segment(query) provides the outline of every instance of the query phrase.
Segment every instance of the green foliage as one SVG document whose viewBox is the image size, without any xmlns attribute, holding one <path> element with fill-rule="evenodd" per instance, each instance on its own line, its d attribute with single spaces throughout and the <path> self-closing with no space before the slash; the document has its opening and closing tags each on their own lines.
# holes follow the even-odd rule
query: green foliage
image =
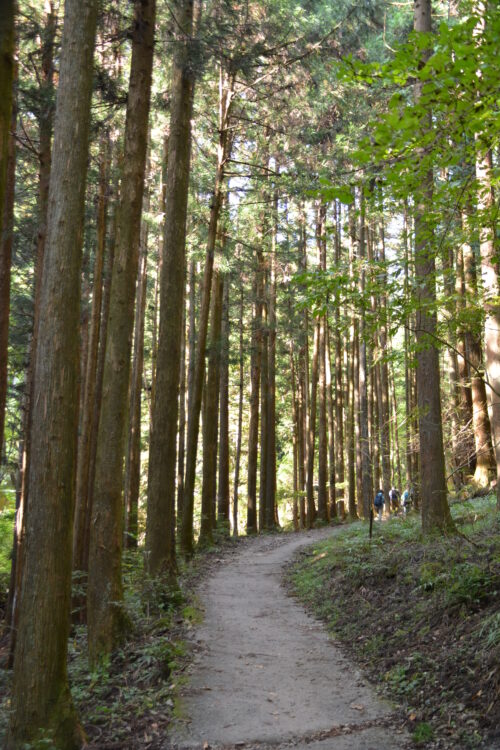
<svg viewBox="0 0 500 750">
<path fill-rule="evenodd" d="M 413 740 L 417 745 L 424 744 L 434 738 L 434 732 L 431 726 L 426 722 L 419 722 L 415 727 L 413 734 L 412 733 Z"/>
</svg>

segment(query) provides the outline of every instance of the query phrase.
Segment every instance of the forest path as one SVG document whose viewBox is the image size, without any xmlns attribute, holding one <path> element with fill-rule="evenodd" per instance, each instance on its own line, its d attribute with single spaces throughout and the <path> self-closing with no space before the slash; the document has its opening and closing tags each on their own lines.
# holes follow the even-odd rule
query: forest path
<svg viewBox="0 0 500 750">
<path fill-rule="evenodd" d="M 193 633 L 197 648 L 188 683 L 182 691 L 179 705 L 184 721 L 179 721 L 173 737 L 165 747 L 181 750 L 209 748 L 239 748 L 261 750 L 268 748 L 306 748 L 310 750 L 399 750 L 407 745 L 405 735 L 397 731 L 390 705 L 377 697 L 360 672 L 329 638 L 322 625 L 307 614 L 284 590 L 281 581 L 284 566 L 298 549 L 342 530 L 325 528 L 299 534 L 274 537 L 258 537 L 247 542 L 240 553 L 224 562 L 200 588 L 199 595 L 205 614 L 203 623 Z"/>
</svg>

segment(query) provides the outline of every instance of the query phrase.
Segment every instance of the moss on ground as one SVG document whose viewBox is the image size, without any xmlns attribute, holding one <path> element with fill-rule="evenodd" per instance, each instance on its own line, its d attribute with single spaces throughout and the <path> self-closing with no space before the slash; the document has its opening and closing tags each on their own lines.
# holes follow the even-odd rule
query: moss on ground
<svg viewBox="0 0 500 750">
<path fill-rule="evenodd" d="M 296 595 L 319 617 L 326 622 L 331 633 L 346 646 L 351 654 L 404 710 L 416 744 L 421 747 L 486 748 L 500 747 L 500 516 L 496 510 L 494 496 L 454 504 L 452 512 L 460 532 L 458 536 L 426 540 L 421 535 L 419 517 L 397 518 L 374 526 L 373 540 L 369 542 L 367 524 L 354 524 L 343 532 L 302 552 L 289 575 L 289 581 Z"/>
</svg>

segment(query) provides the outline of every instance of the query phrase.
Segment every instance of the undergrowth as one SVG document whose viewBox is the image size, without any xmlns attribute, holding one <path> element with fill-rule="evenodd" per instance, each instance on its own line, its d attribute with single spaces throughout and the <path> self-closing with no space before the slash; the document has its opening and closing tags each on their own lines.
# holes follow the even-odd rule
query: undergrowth
<svg viewBox="0 0 500 750">
<path fill-rule="evenodd" d="M 404 708 L 416 745 L 423 747 L 492 748 L 499 742 L 500 706 L 500 517 L 495 508 L 495 497 L 490 496 L 453 505 L 452 510 L 460 535 L 426 540 L 420 535 L 420 517 L 396 518 L 374 526 L 373 540 L 368 540 L 367 524 L 354 524 L 343 533 L 303 551 L 289 577 L 293 590 L 327 625 L 332 634 L 344 644 L 391 698 Z"/>
<path fill-rule="evenodd" d="M 185 634 L 204 618 L 194 593 L 197 580 L 210 569 L 211 560 L 218 558 L 237 544 L 222 533 L 212 548 L 196 555 L 188 566 L 180 562 L 179 588 L 145 574 L 142 550 L 128 551 L 124 554 L 123 569 L 125 600 L 124 605 L 130 626 L 128 638 L 123 647 L 114 652 L 108 662 L 97 670 L 91 672 L 88 666 L 86 626 L 74 625 L 68 645 L 68 672 L 72 695 L 88 740 L 88 749 L 111 748 L 115 750 L 158 750 L 165 747 L 165 737 L 172 718 L 183 719 L 178 691 L 184 683 L 183 673 L 190 659 L 190 646 Z M 3 744 L 7 726 L 9 706 L 8 694 L 11 673 L 0 668 L 0 748 Z M 85 578 L 75 576 L 73 591 L 79 601 L 85 593 Z"/>
</svg>

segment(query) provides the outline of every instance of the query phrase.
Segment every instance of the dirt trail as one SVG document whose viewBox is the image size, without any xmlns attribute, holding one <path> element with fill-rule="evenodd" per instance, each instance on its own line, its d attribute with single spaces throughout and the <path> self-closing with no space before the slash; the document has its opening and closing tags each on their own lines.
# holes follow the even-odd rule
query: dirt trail
<svg viewBox="0 0 500 750">
<path fill-rule="evenodd" d="M 312 750 L 399 750 L 406 746 L 407 737 L 395 729 L 390 705 L 377 697 L 358 670 L 329 639 L 321 624 L 314 620 L 281 587 L 282 568 L 299 548 L 337 532 L 331 528 L 296 535 L 251 540 L 236 557 L 225 561 L 200 590 L 201 602 L 205 610 L 204 622 L 193 635 L 199 647 L 193 663 L 189 680 L 181 696 L 180 707 L 185 720 L 178 722 L 176 733 L 166 746 L 185 750 L 199 748 L 301 748 Z"/>
</svg>

